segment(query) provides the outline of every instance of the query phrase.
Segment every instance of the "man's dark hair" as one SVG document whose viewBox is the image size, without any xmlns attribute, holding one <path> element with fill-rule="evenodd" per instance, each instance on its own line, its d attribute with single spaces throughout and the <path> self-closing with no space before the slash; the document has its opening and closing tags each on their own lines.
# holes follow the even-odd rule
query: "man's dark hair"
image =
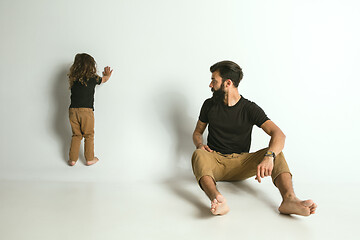
<svg viewBox="0 0 360 240">
<path fill-rule="evenodd" d="M 216 63 L 210 67 L 210 70 L 213 74 L 213 72 L 218 71 L 221 77 L 223 82 L 227 79 L 230 79 L 233 83 L 235 87 L 239 87 L 238 86 L 243 77 L 243 73 L 242 70 L 239 65 L 231 61 L 223 61 Z"/>
</svg>

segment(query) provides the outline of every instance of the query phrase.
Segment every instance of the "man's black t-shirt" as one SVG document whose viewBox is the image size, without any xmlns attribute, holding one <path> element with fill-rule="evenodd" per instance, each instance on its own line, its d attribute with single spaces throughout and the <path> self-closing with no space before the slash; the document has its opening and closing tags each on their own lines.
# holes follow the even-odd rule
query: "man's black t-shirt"
<svg viewBox="0 0 360 240">
<path fill-rule="evenodd" d="M 74 81 L 73 85 L 71 89 L 71 103 L 70 108 L 92 108 L 94 111 L 94 105 L 93 107 L 94 102 L 95 86 L 101 84 L 102 78 L 98 76 L 97 77 L 91 78 L 86 81 L 86 86 L 84 85 L 79 81 Z"/>
<path fill-rule="evenodd" d="M 207 99 L 202 106 L 199 118 L 200 122 L 208 123 L 208 135 L 207 144 L 211 149 L 224 154 L 250 152 L 251 136 L 253 125 L 261 126 L 265 121 L 269 120 L 264 111 L 256 104 L 248 100 L 241 96 L 240 100 L 233 106 L 228 106 L 222 103 L 215 103 L 212 98 Z"/>
</svg>

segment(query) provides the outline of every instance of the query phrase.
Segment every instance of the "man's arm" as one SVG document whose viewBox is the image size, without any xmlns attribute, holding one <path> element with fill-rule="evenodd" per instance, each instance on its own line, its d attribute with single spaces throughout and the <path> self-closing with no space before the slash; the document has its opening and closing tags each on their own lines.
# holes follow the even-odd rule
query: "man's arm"
<svg viewBox="0 0 360 240">
<path fill-rule="evenodd" d="M 196 127 L 193 133 L 193 141 L 197 149 L 203 149 L 210 152 L 214 151 L 210 149 L 207 145 L 203 145 L 203 133 L 205 130 L 207 126 L 207 123 L 201 122 L 203 121 L 198 120 Z"/>
<path fill-rule="evenodd" d="M 108 81 L 111 76 L 111 75 L 113 71 L 112 69 L 111 71 L 109 66 L 107 66 L 106 68 L 105 66 L 103 73 L 102 72 L 103 76 L 102 79 L 102 83 L 104 83 Z"/>
<path fill-rule="evenodd" d="M 275 153 L 275 155 L 277 155 L 282 151 L 284 147 L 285 141 L 286 136 L 285 135 L 282 131 L 275 123 L 270 120 L 267 120 L 266 122 L 261 125 L 261 128 L 271 137 L 268 151 L 271 151 Z"/>
<path fill-rule="evenodd" d="M 271 136 L 271 138 L 268 151 L 274 152 L 276 156 L 277 155 L 283 150 L 286 136 L 285 135 L 277 125 L 270 120 L 267 120 L 266 122 L 261 125 L 261 127 L 267 134 Z M 271 176 L 271 174 L 273 167 L 273 157 L 269 156 L 264 157 L 264 158 L 262 162 L 258 165 L 257 170 L 257 174 L 255 179 L 260 183 L 261 182 L 261 178 L 263 178 L 267 176 Z"/>
</svg>

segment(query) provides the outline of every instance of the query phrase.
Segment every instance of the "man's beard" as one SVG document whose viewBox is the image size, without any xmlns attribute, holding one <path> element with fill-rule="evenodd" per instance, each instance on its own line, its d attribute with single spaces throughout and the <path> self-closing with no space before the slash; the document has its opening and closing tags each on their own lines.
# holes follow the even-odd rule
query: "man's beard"
<svg viewBox="0 0 360 240">
<path fill-rule="evenodd" d="M 216 103 L 224 103 L 225 97 L 225 93 L 223 84 L 221 84 L 221 86 L 218 90 L 214 90 L 214 88 L 211 89 L 212 93 L 213 91 L 213 95 L 212 100 Z"/>
</svg>

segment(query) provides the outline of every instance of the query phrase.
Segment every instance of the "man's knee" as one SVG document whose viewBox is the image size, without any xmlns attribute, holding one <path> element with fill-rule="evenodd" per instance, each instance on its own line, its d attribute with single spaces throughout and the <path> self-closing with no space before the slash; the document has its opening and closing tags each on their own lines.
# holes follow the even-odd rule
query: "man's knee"
<svg viewBox="0 0 360 240">
<path fill-rule="evenodd" d="M 282 151 L 281 153 L 280 152 L 276 157 L 274 163 L 274 167 L 272 173 L 272 178 L 275 185 L 275 181 L 278 176 L 284 173 L 290 174 L 291 177 L 292 175 L 284 155 Z"/>
<path fill-rule="evenodd" d="M 212 173 L 213 166 L 213 162 L 211 154 L 205 150 L 200 149 L 196 149 L 198 150 L 195 150 L 192 156 L 192 166 L 195 176 L 200 177 L 198 176 L 203 176 L 204 173 Z"/>
<path fill-rule="evenodd" d="M 207 152 L 204 150 L 200 149 L 196 149 L 193 154 L 192 157 L 192 164 L 193 168 L 195 166 L 202 165 L 207 158 L 208 160 L 208 152 Z"/>
<path fill-rule="evenodd" d="M 285 158 L 283 152 L 280 152 L 276 157 L 276 158 L 280 158 L 284 160 L 285 160 Z"/>
<path fill-rule="evenodd" d="M 285 159 L 285 157 L 283 153 L 284 152 L 280 152 L 276 157 L 274 161 L 274 168 L 288 168 L 287 163 Z"/>
</svg>

